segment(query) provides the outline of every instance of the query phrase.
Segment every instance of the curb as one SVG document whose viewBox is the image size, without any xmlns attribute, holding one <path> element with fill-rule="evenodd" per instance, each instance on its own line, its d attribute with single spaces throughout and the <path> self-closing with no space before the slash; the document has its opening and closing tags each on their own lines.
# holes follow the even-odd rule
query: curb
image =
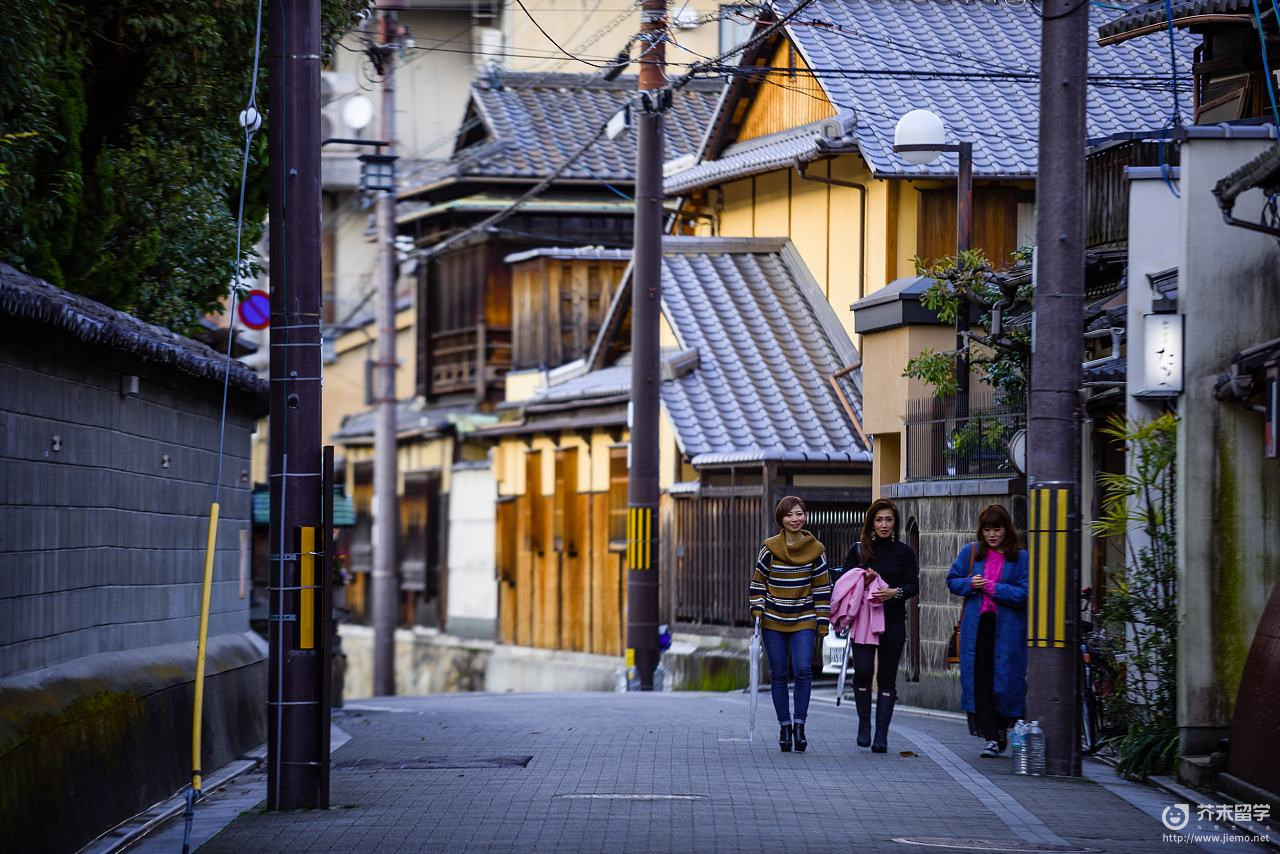
<svg viewBox="0 0 1280 854">
<path fill-rule="evenodd" d="M 1264 844 L 1275 850 L 1280 850 L 1280 833 L 1259 822 L 1215 818 L 1214 822 L 1231 827 L 1242 835 L 1265 837 L 1267 842 L 1254 844 Z M 1150 776 L 1148 780 L 1149 784 L 1190 804 L 1199 804 L 1206 793 L 1185 786 L 1170 777 L 1160 776 Z M 1214 797 L 1221 797 L 1216 790 L 1209 793 Z M 1219 801 L 1224 804 L 1228 801 Z"/>
<path fill-rule="evenodd" d="M 83 847 L 77 854 L 114 854 L 125 850 L 163 824 L 182 813 L 186 805 L 186 792 L 190 786 L 184 786 L 177 794 L 122 822 Z M 268 744 L 264 743 L 224 766 L 205 778 L 202 794 L 205 798 L 228 785 L 265 762 Z"/>
</svg>

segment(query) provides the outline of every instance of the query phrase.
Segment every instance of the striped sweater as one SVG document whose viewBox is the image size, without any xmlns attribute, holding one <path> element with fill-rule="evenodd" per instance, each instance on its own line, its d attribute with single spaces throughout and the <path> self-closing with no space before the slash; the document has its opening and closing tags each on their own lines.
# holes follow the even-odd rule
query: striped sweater
<svg viewBox="0 0 1280 854">
<path fill-rule="evenodd" d="M 761 615 L 761 627 L 778 631 L 792 632 L 807 629 L 816 629 L 820 636 L 827 635 L 830 607 L 831 583 L 825 556 L 821 554 L 810 562 L 797 565 L 783 562 L 765 546 L 759 552 L 749 590 L 751 615 Z"/>
</svg>

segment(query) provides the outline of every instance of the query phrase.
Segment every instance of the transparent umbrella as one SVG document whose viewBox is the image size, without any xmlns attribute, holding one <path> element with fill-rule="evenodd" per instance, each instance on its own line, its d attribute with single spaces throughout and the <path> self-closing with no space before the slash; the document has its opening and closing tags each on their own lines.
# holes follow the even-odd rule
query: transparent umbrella
<svg viewBox="0 0 1280 854">
<path fill-rule="evenodd" d="M 749 713 L 748 742 L 753 741 L 756 724 L 757 710 L 759 699 L 760 667 L 760 619 L 757 615 L 755 623 L 755 629 L 749 645 Z"/>
<path fill-rule="evenodd" d="M 838 680 L 836 696 L 836 705 L 839 706 L 844 695 L 849 657 L 849 651 L 851 639 L 851 632 L 846 634 L 845 646 L 840 670 Z"/>
</svg>

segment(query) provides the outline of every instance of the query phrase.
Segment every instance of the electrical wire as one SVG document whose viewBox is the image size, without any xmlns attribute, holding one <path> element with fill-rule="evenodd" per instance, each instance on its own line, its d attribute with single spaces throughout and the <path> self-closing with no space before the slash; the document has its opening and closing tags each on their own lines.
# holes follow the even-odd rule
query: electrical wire
<svg viewBox="0 0 1280 854">
<path fill-rule="evenodd" d="M 514 0 L 535 27 L 544 36 L 562 53 L 570 59 L 598 68 L 607 67 L 607 65 L 603 65 L 583 59 L 571 53 L 561 46 L 542 26 L 527 8 L 521 0 Z"/>
</svg>

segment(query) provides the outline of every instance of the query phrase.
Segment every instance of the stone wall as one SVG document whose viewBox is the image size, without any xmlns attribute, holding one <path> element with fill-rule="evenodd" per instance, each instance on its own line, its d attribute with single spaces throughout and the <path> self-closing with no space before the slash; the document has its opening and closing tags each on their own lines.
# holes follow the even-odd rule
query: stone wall
<svg viewBox="0 0 1280 854">
<path fill-rule="evenodd" d="M 901 513 L 903 539 L 912 543 L 912 524 L 918 529 L 917 555 L 920 567 L 920 681 L 915 683 L 906 680 L 910 664 L 905 660 L 897 682 L 902 702 L 933 708 L 956 710 L 959 706 L 959 675 L 957 669 L 945 667 L 945 651 L 961 612 L 961 601 L 947 589 L 945 578 L 960 549 L 975 538 L 978 514 L 990 504 L 999 503 L 1009 509 L 1021 536 L 1025 539 L 1026 513 L 1025 481 L 1006 479 L 975 479 L 971 480 L 904 482 L 883 487 L 882 495 L 895 501 Z"/>
</svg>

